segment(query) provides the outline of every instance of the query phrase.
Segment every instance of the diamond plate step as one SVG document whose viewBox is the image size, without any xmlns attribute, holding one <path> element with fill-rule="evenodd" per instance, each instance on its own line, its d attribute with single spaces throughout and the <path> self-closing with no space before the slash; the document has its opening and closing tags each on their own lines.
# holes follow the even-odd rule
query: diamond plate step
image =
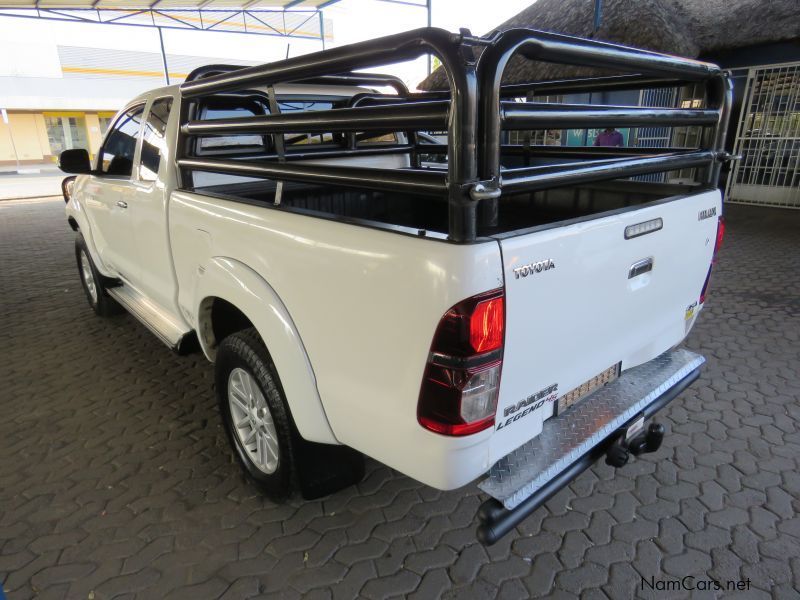
<svg viewBox="0 0 800 600">
<path fill-rule="evenodd" d="M 510 511 L 594 447 L 641 412 L 664 393 L 704 363 L 704 357 L 684 349 L 669 351 L 646 363 L 626 371 L 617 379 L 598 390 L 559 416 L 547 420 L 538 436 L 496 462 L 489 471 L 488 477 L 479 483 L 478 487 L 501 502 Z"/>
</svg>

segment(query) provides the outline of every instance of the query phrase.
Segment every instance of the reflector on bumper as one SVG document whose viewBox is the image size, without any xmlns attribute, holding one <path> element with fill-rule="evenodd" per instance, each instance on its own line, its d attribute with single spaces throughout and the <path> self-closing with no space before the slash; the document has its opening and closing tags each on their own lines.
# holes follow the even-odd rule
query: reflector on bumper
<svg viewBox="0 0 800 600">
<path fill-rule="evenodd" d="M 556 407 L 555 415 L 560 415 L 568 408 L 572 406 L 588 396 L 603 386 L 618 378 L 620 371 L 621 363 L 618 363 L 610 367 L 559 398 Z"/>
</svg>

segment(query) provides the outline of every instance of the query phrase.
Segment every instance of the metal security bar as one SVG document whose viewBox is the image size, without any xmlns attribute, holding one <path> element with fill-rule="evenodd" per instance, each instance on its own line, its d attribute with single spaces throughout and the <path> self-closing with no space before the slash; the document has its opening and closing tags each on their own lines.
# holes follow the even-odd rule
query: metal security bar
<svg viewBox="0 0 800 600">
<path fill-rule="evenodd" d="M 343 132 L 400 130 L 407 128 L 442 129 L 447 127 L 448 102 L 434 101 L 394 106 L 390 112 L 383 107 L 343 108 L 324 111 L 314 111 L 291 114 L 273 114 L 257 117 L 230 119 L 216 119 L 212 121 L 191 121 L 182 126 L 183 133 L 193 135 L 225 135 L 249 133 L 279 133 L 289 131 L 296 133 L 321 133 L 333 130 Z"/>
<path fill-rule="evenodd" d="M 607 106 L 568 104 L 524 103 L 502 102 L 501 107 L 501 120 L 503 129 L 512 130 L 546 128 L 580 128 L 593 127 L 600 121 L 606 126 L 663 125 L 712 125 L 716 123 L 719 113 L 715 110 L 693 110 L 637 107 L 629 106 Z"/>
<path fill-rule="evenodd" d="M 459 35 L 433 28 L 425 28 L 265 65 L 246 67 L 215 65 L 196 70 L 180 88 L 183 99 L 178 162 L 183 188 L 192 189 L 193 173 L 203 171 L 302 183 L 407 193 L 442 198 L 448 205 L 448 239 L 461 243 L 474 242 L 480 228 L 496 226 L 500 196 L 694 167 L 706 170 L 705 185 L 716 186 L 731 101 L 730 82 L 716 65 L 605 43 L 527 29 L 516 29 L 477 38 L 464 29 Z M 505 170 L 500 158 L 520 152 L 520 147 L 501 143 L 503 131 L 609 126 L 695 126 L 705 132 L 697 150 L 626 148 L 579 148 L 524 146 L 525 155 L 554 158 L 556 163 Z M 211 158 L 198 155 L 199 141 L 214 136 L 285 136 L 293 134 L 323 134 L 344 144 L 341 150 L 322 150 L 329 156 L 363 156 L 374 150 L 359 146 L 358 139 L 397 131 L 407 133 L 407 141 L 387 144 L 382 153 L 405 153 L 411 157 L 411 168 L 369 168 L 352 166 L 299 164 L 297 156 L 316 154 L 289 148 L 279 161 L 274 154 Z M 208 99 L 236 96 L 254 97 L 271 85 L 301 83 L 394 87 L 397 96 L 370 92 L 354 96 L 348 106 L 300 113 L 275 113 L 204 121 L 196 108 Z M 681 108 L 556 104 L 532 101 L 538 96 L 592 90 L 671 88 L 693 81 L 706 87 L 707 106 L 703 108 Z M 620 76 L 500 85 L 508 61 L 517 53 L 525 58 L 622 71 Z M 437 55 L 447 75 L 449 92 L 411 93 L 391 77 L 353 72 L 428 55 Z M 447 159 L 439 166 L 421 165 L 420 156 L 438 155 Z M 431 143 L 430 131 L 447 132 L 447 144 Z M 509 102 L 504 99 L 526 95 L 529 102 Z"/>
<path fill-rule="evenodd" d="M 767 67 L 749 69 L 742 111 L 733 152 L 741 156 L 741 160 L 736 162 L 730 175 L 727 187 L 727 198 L 729 202 L 791 208 L 800 208 L 800 62 Z"/>
<path fill-rule="evenodd" d="M 643 148 L 664 148 L 672 144 L 672 128 L 663 126 L 653 126 L 649 124 L 637 129 L 635 133 L 635 146 Z M 639 106 L 652 107 L 676 107 L 677 88 L 673 87 L 641 90 L 639 101 Z M 667 173 L 654 173 L 635 177 L 637 181 L 665 182 L 667 178 Z"/>
</svg>

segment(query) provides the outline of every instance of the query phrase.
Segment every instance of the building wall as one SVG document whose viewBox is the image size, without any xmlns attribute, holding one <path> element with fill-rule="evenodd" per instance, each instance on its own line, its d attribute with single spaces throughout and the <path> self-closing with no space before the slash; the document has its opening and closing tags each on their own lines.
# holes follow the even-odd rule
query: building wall
<svg viewBox="0 0 800 600">
<path fill-rule="evenodd" d="M 3 123 L 3 133 L 0 137 L 0 162 L 16 162 L 17 157 L 21 163 L 28 163 L 39 162 L 43 160 L 45 151 L 42 146 L 40 137 L 37 127 L 35 114 L 27 113 L 8 113 L 8 125 Z"/>
<path fill-rule="evenodd" d="M 30 164 L 56 162 L 60 149 L 52 147 L 49 135 L 47 121 L 59 123 L 62 119 L 73 117 L 88 143 L 86 148 L 93 159 L 99 150 L 105 130 L 100 118 L 108 120 L 115 114 L 108 111 L 97 112 L 73 111 L 7 111 L 9 124 L 0 121 L 0 166 L 15 165 L 18 160 L 20 164 Z M 73 142 L 73 147 L 80 145 Z"/>
<path fill-rule="evenodd" d="M 45 157 L 49 152 L 49 141 L 43 114 L 35 113 L 34 117 L 36 125 L 36 130 L 40 146 Z"/>
<path fill-rule="evenodd" d="M 85 116 L 87 131 L 88 129 L 89 149 L 90 155 L 93 157 L 99 150 L 100 145 L 102 141 L 102 134 L 99 119 L 97 114 L 90 113 Z"/>
</svg>

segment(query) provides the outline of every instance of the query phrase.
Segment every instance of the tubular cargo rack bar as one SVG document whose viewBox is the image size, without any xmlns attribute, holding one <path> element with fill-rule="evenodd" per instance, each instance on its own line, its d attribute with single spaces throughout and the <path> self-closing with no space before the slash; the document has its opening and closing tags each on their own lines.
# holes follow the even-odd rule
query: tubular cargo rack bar
<svg viewBox="0 0 800 600">
<path fill-rule="evenodd" d="M 448 239 L 460 243 L 474 242 L 480 227 L 496 225 L 501 194 L 524 192 L 694 167 L 704 168 L 704 186 L 715 187 L 718 182 L 732 98 L 732 89 L 727 75 L 716 65 L 617 45 L 528 29 L 514 29 L 477 38 L 464 29 L 457 35 L 438 28 L 424 28 L 263 65 L 248 67 L 213 65 L 195 70 L 181 86 L 182 106 L 178 161 L 183 189 L 192 189 L 192 172 L 203 171 L 285 181 L 409 193 L 437 197 L 448 202 Z M 702 126 L 701 149 L 658 149 L 538 147 L 525 148 L 501 143 L 502 131 L 623 126 Z M 395 88 L 396 95 L 374 93 L 358 94 L 347 107 L 286 114 L 273 111 L 260 116 L 206 120 L 198 118 L 197 104 L 205 98 L 232 95 L 264 95 L 268 87 L 288 83 Z M 507 101 L 512 97 L 678 86 L 690 83 L 704 83 L 707 108 L 660 108 Z M 279 154 L 250 157 L 210 158 L 196 155 L 198 138 L 250 134 L 281 136 L 299 133 L 330 133 L 351 141 L 346 149 L 288 148 Z M 624 74 L 605 77 L 500 85 L 508 63 L 515 54 L 528 59 L 619 71 Z M 438 57 L 447 76 L 449 92 L 410 93 L 399 78 L 353 71 L 414 59 L 429 53 Z M 411 155 L 411 168 L 373 168 L 342 165 L 312 165 L 299 162 L 312 157 L 364 156 L 379 153 Z M 501 168 L 501 156 L 525 151 L 576 161 L 543 166 Z M 408 132 L 407 142 L 360 149 L 353 140 L 361 133 Z M 446 154 L 446 170 L 421 167 L 419 155 Z M 422 143 L 420 133 L 447 130 L 447 144 Z"/>
</svg>

